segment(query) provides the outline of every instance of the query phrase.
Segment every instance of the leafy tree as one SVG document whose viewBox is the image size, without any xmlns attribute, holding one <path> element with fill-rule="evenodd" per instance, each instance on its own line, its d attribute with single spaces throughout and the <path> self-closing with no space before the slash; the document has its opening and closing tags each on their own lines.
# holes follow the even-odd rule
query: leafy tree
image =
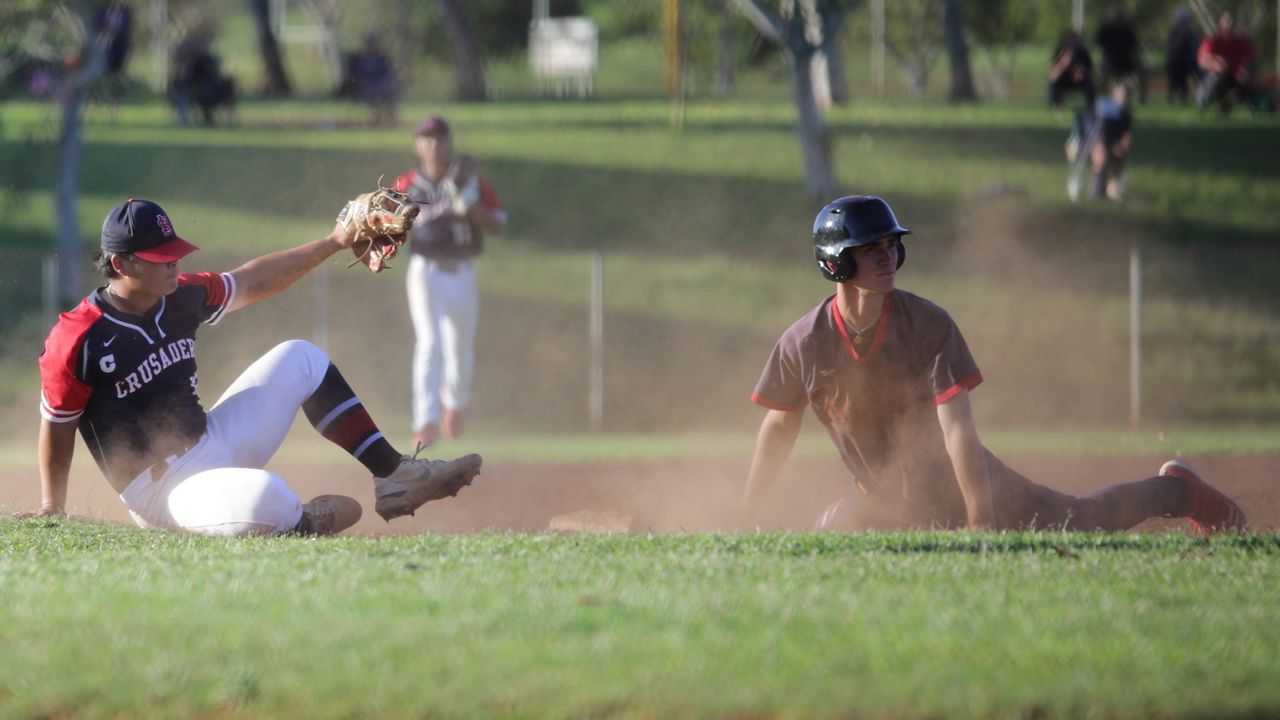
<svg viewBox="0 0 1280 720">
<path fill-rule="evenodd" d="M 895 0 L 886 3 L 885 16 L 885 47 L 902 68 L 909 89 L 913 95 L 923 96 L 933 67 L 944 45 L 942 7 L 938 0 Z"/>
<path fill-rule="evenodd" d="M 1018 49 L 1033 40 L 1040 13 L 1039 4 L 1025 0 L 969 0 L 969 5 L 966 20 L 966 26 L 975 43 L 985 54 L 991 67 L 995 94 L 1000 97 L 1006 97 L 1011 93 Z"/>
</svg>

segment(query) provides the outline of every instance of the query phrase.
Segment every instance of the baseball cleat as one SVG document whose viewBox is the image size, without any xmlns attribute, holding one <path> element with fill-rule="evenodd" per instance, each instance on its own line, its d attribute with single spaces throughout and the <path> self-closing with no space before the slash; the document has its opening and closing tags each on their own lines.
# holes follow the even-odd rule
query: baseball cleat
<svg viewBox="0 0 1280 720">
<path fill-rule="evenodd" d="M 302 517 L 296 529 L 301 534 L 323 536 L 337 534 L 357 523 L 362 515 L 362 508 L 356 500 L 342 495 L 322 495 L 303 505 Z"/>
<path fill-rule="evenodd" d="M 471 483 L 481 469 L 482 459 L 479 454 L 470 454 L 454 460 L 420 460 L 405 456 L 395 471 L 387 477 L 375 477 L 376 512 L 386 521 L 405 515 L 413 515 L 414 511 L 427 502 L 443 498 L 456 496 L 461 489 Z"/>
<path fill-rule="evenodd" d="M 1212 486 L 1194 469 L 1183 461 L 1175 459 L 1164 463 L 1159 470 L 1159 475 L 1175 477 L 1184 481 L 1191 492 L 1192 500 L 1192 509 L 1188 517 L 1193 529 L 1197 534 L 1208 535 L 1226 531 L 1243 531 L 1247 529 L 1247 521 L 1243 512 L 1233 500 Z"/>
<path fill-rule="evenodd" d="M 464 414 L 462 410 L 458 409 L 445 409 L 442 418 L 442 427 L 444 435 L 448 438 L 453 439 L 462 436 L 464 425 Z"/>
</svg>

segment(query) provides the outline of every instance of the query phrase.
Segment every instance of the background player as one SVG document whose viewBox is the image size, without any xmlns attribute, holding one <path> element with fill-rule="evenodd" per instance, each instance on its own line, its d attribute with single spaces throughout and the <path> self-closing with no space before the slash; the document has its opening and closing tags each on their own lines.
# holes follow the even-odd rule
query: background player
<svg viewBox="0 0 1280 720">
<path fill-rule="evenodd" d="M 1125 529 L 1153 516 L 1189 517 L 1197 530 L 1245 529 L 1245 517 L 1235 503 L 1206 483 L 1193 469 L 1178 460 L 1166 463 L 1155 478 L 1106 488 L 1086 498 L 1069 496 L 1035 484 L 1004 465 L 980 444 L 971 410 L 968 392 L 984 380 L 956 324 L 945 310 L 922 298 L 895 288 L 896 274 L 906 256 L 900 238 L 907 234 L 885 201 L 875 196 L 849 196 L 830 203 L 816 217 L 813 233 L 817 262 L 824 276 L 837 283 L 835 292 L 786 330 L 774 348 L 751 398 L 768 410 L 761 426 L 743 500 L 752 514 L 788 457 L 800 431 L 806 405 L 812 409 L 836 445 L 854 480 L 849 494 L 833 503 L 818 521 L 822 530 L 917 527 Z"/>
<path fill-rule="evenodd" d="M 471 379 L 475 366 L 476 323 L 480 313 L 480 297 L 472 260 L 484 250 L 484 232 L 502 232 L 508 216 L 471 155 L 454 155 L 452 135 L 444 118 L 432 115 L 420 123 L 413 144 L 420 164 L 396 180 L 395 188 L 409 194 L 409 199 L 423 206 L 410 235 L 411 257 L 407 279 L 410 315 L 416 340 L 413 349 L 413 440 L 421 446 L 434 444 L 443 425 L 445 436 L 456 437 L 462 434 L 463 415 L 471 398 Z"/>
<path fill-rule="evenodd" d="M 55 323 L 40 358 L 42 419 L 38 445 L 43 505 L 25 516 L 63 514 L 77 428 L 101 470 L 140 526 L 218 535 L 297 532 L 328 534 L 341 531 L 360 519 L 360 504 L 345 496 L 321 496 L 305 506 L 281 478 L 262 469 L 281 444 L 299 408 L 322 435 L 353 455 L 374 477 L 377 512 L 387 520 L 412 512 L 427 501 L 455 494 L 478 474 L 482 460 L 477 454 L 447 462 L 405 458 L 389 444 L 328 356 L 315 345 L 297 339 L 280 344 L 252 364 L 206 414 L 197 396 L 196 333 L 199 324 L 217 324 L 224 316 L 282 291 L 331 255 L 351 246 L 353 238 L 340 222 L 325 238 L 257 258 L 228 273 L 181 274 L 178 262 L 196 248 L 178 235 L 166 213 L 153 202 L 132 199 L 113 209 L 105 219 L 96 264 L 108 281 Z"/>
</svg>

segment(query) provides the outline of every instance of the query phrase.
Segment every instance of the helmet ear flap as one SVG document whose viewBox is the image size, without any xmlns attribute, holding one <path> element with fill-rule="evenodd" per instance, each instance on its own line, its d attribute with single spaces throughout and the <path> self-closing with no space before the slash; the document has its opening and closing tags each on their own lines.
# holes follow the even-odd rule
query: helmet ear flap
<svg viewBox="0 0 1280 720">
<path fill-rule="evenodd" d="M 834 256 L 818 251 L 818 264 L 826 279 L 836 282 L 844 282 L 854 277 L 856 273 L 856 262 L 853 257 L 853 247 L 847 247 L 842 249 Z"/>
</svg>

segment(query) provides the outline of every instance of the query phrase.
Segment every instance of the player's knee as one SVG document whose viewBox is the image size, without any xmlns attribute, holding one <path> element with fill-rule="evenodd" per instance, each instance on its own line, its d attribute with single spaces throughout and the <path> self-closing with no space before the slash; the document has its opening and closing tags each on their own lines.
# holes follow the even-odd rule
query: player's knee
<svg viewBox="0 0 1280 720">
<path fill-rule="evenodd" d="M 293 339 L 280 343 L 268 353 L 281 355 L 283 362 L 296 369 L 302 375 L 313 380 L 317 385 L 324 377 L 331 363 L 331 359 L 325 351 L 309 341 L 300 339 Z"/>
</svg>

